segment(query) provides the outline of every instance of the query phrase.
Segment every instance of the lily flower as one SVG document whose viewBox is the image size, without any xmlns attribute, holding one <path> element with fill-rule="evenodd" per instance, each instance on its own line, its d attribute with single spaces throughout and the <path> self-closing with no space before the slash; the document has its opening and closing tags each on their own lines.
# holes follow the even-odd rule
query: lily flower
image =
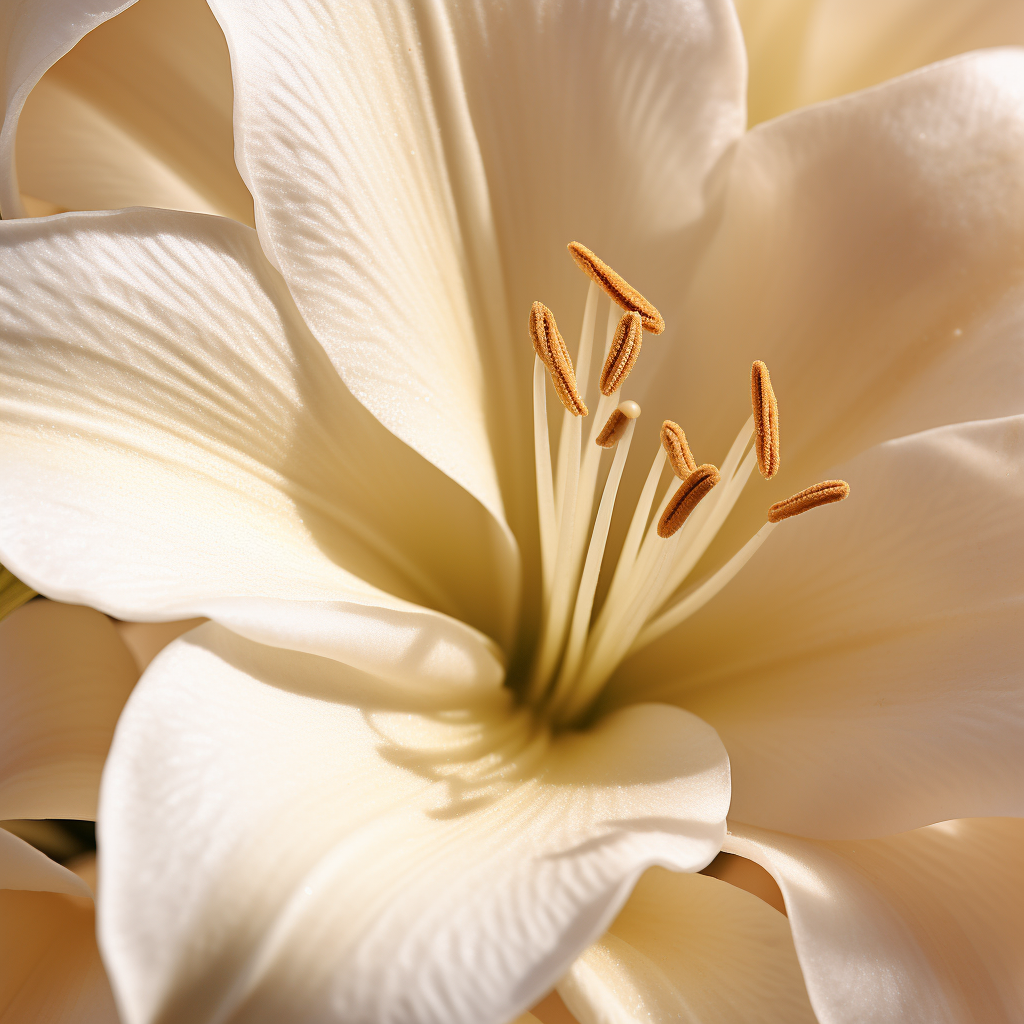
<svg viewBox="0 0 1024 1024">
<path fill-rule="evenodd" d="M 212 4 L 232 51 L 237 165 L 255 201 L 257 232 L 227 219 L 153 209 L 3 222 L 0 405 L 3 424 L 0 560 L 36 591 L 135 620 L 211 618 L 156 658 L 128 702 L 106 767 L 101 800 L 101 942 L 126 1022 L 314 1020 L 503 1024 L 556 984 L 584 1022 L 663 1005 L 673 989 L 699 1005 L 691 959 L 658 909 L 682 907 L 749 941 L 727 968 L 741 1006 L 767 1006 L 765 1020 L 890 1020 L 927 978 L 915 938 L 864 956 L 895 891 L 879 885 L 852 946 L 834 920 L 857 873 L 856 849 L 819 845 L 882 841 L 944 819 L 1021 814 L 1019 685 L 1019 418 L 1024 54 L 1014 49 L 960 57 L 867 92 L 788 115 L 744 135 L 744 53 L 733 9 L 723 4 L 327 8 L 308 2 Z M 792 953 L 775 911 L 697 872 L 724 846 L 774 871 L 792 910 Z M 852 1011 L 838 964 L 855 947 L 869 997 Z M 956 956 L 969 932 L 948 928 L 940 952 Z M 729 1002 L 704 999 L 704 1020 L 728 1019 Z M 660 976 L 630 953 L 664 949 Z M 1013 1006 L 1000 977 L 981 996 Z"/>
</svg>

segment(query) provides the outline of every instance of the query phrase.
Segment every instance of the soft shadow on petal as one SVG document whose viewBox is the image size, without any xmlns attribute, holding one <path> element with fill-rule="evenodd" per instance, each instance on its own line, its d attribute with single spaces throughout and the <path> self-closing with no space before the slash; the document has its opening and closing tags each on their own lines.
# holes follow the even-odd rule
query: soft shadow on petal
<svg viewBox="0 0 1024 1024">
<path fill-rule="evenodd" d="M 766 489 L 764 506 L 820 478 L 824 469 L 886 439 L 953 422 L 1016 414 L 1024 391 L 1024 351 L 1019 343 L 1024 304 L 1024 50 L 1006 49 L 965 55 L 864 92 L 763 124 L 740 140 L 732 166 L 721 226 L 695 277 L 679 317 L 685 341 L 658 359 L 645 350 L 633 376 L 648 388 L 635 396 L 651 416 L 650 434 L 664 415 L 679 419 L 698 459 L 720 460 L 750 410 L 747 382 L 752 359 L 766 361 L 779 400 L 782 440 L 782 471 Z"/>
<path fill-rule="evenodd" d="M 114 626 L 135 661 L 140 673 L 145 670 L 158 653 L 172 641 L 207 620 L 200 618 L 167 622 L 141 622 L 115 621 Z"/>
<path fill-rule="evenodd" d="M 852 484 L 847 502 L 786 521 L 737 578 L 696 616 L 624 665 L 615 684 L 618 700 L 652 699 L 677 701 L 715 726 L 730 752 L 733 774 L 733 815 L 757 825 L 829 839 L 887 835 L 953 816 L 1024 814 L 1024 787 L 1017 762 L 1024 737 L 1020 666 L 1024 651 L 1024 603 L 1020 567 L 1024 562 L 1024 416 L 934 429 L 878 446 L 834 471 Z"/>
<path fill-rule="evenodd" d="M 0 1020 L 16 1024 L 117 1024 L 118 1018 L 110 988 L 96 945 L 93 903 L 89 887 L 73 873 L 0 828 Z"/>
<path fill-rule="evenodd" d="M 131 4 L 133 0 L 16 0 L 7 5 L 0 23 L 0 88 L 3 101 L 4 118 L 0 136 L 0 211 L 5 220 L 26 215 L 21 201 L 15 169 L 15 141 L 18 117 L 30 91 L 45 71 L 89 31 Z"/>
<path fill-rule="evenodd" d="M 528 402 L 532 361 L 525 330 L 530 302 L 573 296 L 566 322 L 574 330 L 587 286 L 564 249 L 577 233 L 629 274 L 660 266 L 666 244 L 702 211 L 705 176 L 743 128 L 743 56 L 735 14 L 726 2 L 586 3 L 447 4 L 436 0 L 365 5 L 317 0 L 213 0 L 232 54 L 239 167 L 255 198 L 262 243 L 286 279 L 303 314 L 353 392 L 387 426 L 502 516 L 504 504 L 518 536 L 534 529 L 525 499 L 532 488 Z"/>
<path fill-rule="evenodd" d="M 474 630 L 407 602 L 433 606 L 506 642 L 518 598 L 515 556 L 485 510 L 455 484 L 383 429 L 349 394 L 296 312 L 279 277 L 262 256 L 254 232 L 229 220 L 154 209 L 9 222 L 1 226 L 6 287 L 0 288 L 0 398 L 4 428 L 0 544 L 4 564 L 39 591 L 132 620 L 230 616 L 235 598 L 247 600 L 237 614 L 254 629 L 279 630 L 280 615 L 258 601 L 335 603 L 340 614 L 360 615 L 364 604 L 389 609 L 411 626 L 427 618 L 480 652 L 489 644 Z M 294 643 L 343 656 L 346 642 L 320 614 L 305 624 L 318 635 Z"/>
<path fill-rule="evenodd" d="M 117 719 L 138 675 L 136 664 L 107 616 L 88 608 L 35 599 L 0 622 L 0 819 L 29 818 L 67 818 L 94 819 L 101 772 Z"/>
<path fill-rule="evenodd" d="M 143 0 L 91 31 L 43 76 L 28 98 L 18 126 L 17 161 L 20 190 L 68 210 L 105 209 L 142 205 L 220 214 L 253 224 L 252 201 L 234 165 L 231 119 L 232 93 L 228 55 L 222 32 L 203 0 Z"/>
<path fill-rule="evenodd" d="M 334 662 L 252 644 L 211 623 L 172 643 L 150 667 L 123 715 L 104 779 L 100 816 L 102 944 L 130 1024 L 153 1020 L 198 1024 L 222 1013 L 236 1021 L 390 1021 L 423 1024 L 501 1024 L 545 994 L 583 948 L 602 933 L 645 867 L 658 862 L 686 872 L 701 869 L 718 851 L 728 799 L 728 762 L 713 730 L 689 714 L 663 706 L 640 705 L 609 716 L 590 732 L 551 739 L 502 689 L 471 704 L 455 692 L 410 694 Z"/>
<path fill-rule="evenodd" d="M 608 932 L 576 961 L 557 988 L 581 1024 L 647 1024 L 652 1021 L 684 1020 L 710 1024 L 817 1024 L 806 993 L 786 918 L 754 896 L 717 879 L 701 875 L 672 873 L 658 867 L 647 870 Z"/>
<path fill-rule="evenodd" d="M 993 818 L 949 821 L 882 839 L 854 842 L 817 842 L 731 822 L 725 849 L 757 861 L 772 873 L 782 888 L 801 966 L 820 1024 L 929 1024 L 1014 1024 L 1024 1012 L 1024 978 L 1019 970 L 1024 946 L 1020 924 L 1024 912 L 1023 819 Z"/>
</svg>

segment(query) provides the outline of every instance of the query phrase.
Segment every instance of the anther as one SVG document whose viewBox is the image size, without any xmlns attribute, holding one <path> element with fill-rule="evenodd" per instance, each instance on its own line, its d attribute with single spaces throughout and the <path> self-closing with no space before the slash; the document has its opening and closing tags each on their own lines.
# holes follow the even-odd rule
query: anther
<svg viewBox="0 0 1024 1024">
<path fill-rule="evenodd" d="M 661 334 L 665 328 L 664 320 L 656 308 L 609 266 L 579 242 L 570 242 L 568 248 L 576 264 L 617 303 L 625 310 L 637 312 L 641 317 L 644 329 L 653 334 Z"/>
<path fill-rule="evenodd" d="M 786 499 L 772 505 L 768 512 L 768 522 L 777 523 L 785 519 L 802 513 L 819 506 L 843 500 L 850 494 L 849 484 L 842 480 L 828 480 L 817 483 Z"/>
<path fill-rule="evenodd" d="M 664 420 L 661 430 L 661 442 L 673 471 L 678 478 L 684 479 L 698 467 L 688 445 L 684 431 L 678 424 L 670 420 Z"/>
<path fill-rule="evenodd" d="M 615 446 L 629 421 L 637 418 L 640 414 L 640 408 L 638 404 L 632 401 L 626 401 L 621 403 L 611 414 L 595 441 L 598 446 L 609 449 Z"/>
<path fill-rule="evenodd" d="M 564 341 L 558 330 L 554 315 L 543 303 L 537 301 L 532 304 L 529 322 L 530 337 L 538 356 L 549 371 L 556 391 L 564 407 L 574 416 L 586 416 L 588 411 L 579 393 L 571 361 Z"/>
<path fill-rule="evenodd" d="M 757 360 L 751 366 L 751 395 L 755 432 L 754 446 L 760 473 L 766 479 L 771 479 L 778 471 L 780 463 L 780 445 L 778 411 L 777 401 L 772 387 L 768 370 L 764 362 Z"/>
<path fill-rule="evenodd" d="M 639 355 L 642 339 L 643 329 L 641 315 L 634 311 L 628 311 L 621 317 L 613 337 L 607 358 L 600 377 L 599 388 L 603 395 L 610 396 L 620 388 L 631 371 Z"/>
<path fill-rule="evenodd" d="M 720 480 L 719 470 L 713 465 L 705 464 L 698 467 L 688 475 L 667 505 L 657 527 L 657 535 L 662 538 L 669 538 L 679 530 L 699 503 L 713 488 Z"/>
</svg>

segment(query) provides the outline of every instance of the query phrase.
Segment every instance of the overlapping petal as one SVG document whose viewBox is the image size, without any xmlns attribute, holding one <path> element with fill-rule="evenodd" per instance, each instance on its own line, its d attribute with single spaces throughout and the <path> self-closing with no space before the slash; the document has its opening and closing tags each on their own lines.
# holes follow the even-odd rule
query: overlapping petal
<svg viewBox="0 0 1024 1024">
<path fill-rule="evenodd" d="M 151 1021 L 263 1020 L 499 1024 L 547 992 L 580 951 L 601 933 L 644 868 L 656 862 L 681 870 L 698 870 L 717 852 L 728 798 L 728 762 L 714 731 L 686 712 L 663 706 L 638 706 L 610 716 L 588 733 L 551 738 L 500 689 L 474 703 L 444 701 L 423 692 L 417 699 L 336 662 L 255 645 L 211 623 L 170 645 L 150 667 L 124 713 L 108 764 L 101 800 L 101 940 L 129 1024 Z"/>
<path fill-rule="evenodd" d="M 1024 10 L 1012 0 L 755 0 L 736 0 L 750 64 L 749 108 L 752 125 L 798 107 L 871 86 L 939 60 L 984 47 L 1024 43 Z"/>
<path fill-rule="evenodd" d="M 4 830 L 0 829 L 0 969 L 0 1019 L 6 1024 L 118 1024 L 118 1015 L 96 944 L 94 930 L 94 911 L 89 887 L 79 877 Z"/>
<path fill-rule="evenodd" d="M 767 362 L 780 404 L 782 471 L 772 483 L 767 504 L 812 482 L 827 468 L 878 442 L 938 425 L 1018 413 L 1024 386 L 1024 355 L 1017 341 L 1024 307 L 1024 253 L 1019 242 L 1024 226 L 1024 51 L 1010 48 L 965 55 L 853 96 L 799 111 L 760 126 L 741 139 L 730 172 L 722 221 L 678 312 L 684 342 L 674 347 L 647 347 L 633 375 L 648 388 L 635 396 L 656 417 L 649 434 L 664 415 L 680 420 L 698 459 L 721 460 L 749 411 L 748 374 L 753 359 Z"/>
<path fill-rule="evenodd" d="M 314 0 L 214 0 L 232 55 L 239 167 L 255 198 L 261 242 L 288 282 L 299 308 L 355 395 L 389 428 L 472 492 L 500 517 L 505 499 L 518 534 L 534 528 L 524 501 L 530 488 L 528 395 L 531 360 L 524 329 L 532 299 L 542 298 L 563 315 L 563 297 L 574 296 L 565 320 L 573 330 L 586 288 L 563 248 L 576 234 L 613 250 L 628 272 L 662 264 L 651 246 L 677 236 L 701 211 L 704 176 L 743 128 L 742 51 L 734 13 L 725 2 L 616 5 L 608 3 L 446 4 L 436 0 L 365 5 Z"/>
<path fill-rule="evenodd" d="M 18 125 L 17 161 L 20 190 L 68 210 L 103 209 L 141 205 L 217 213 L 252 224 L 252 201 L 234 165 L 231 120 L 232 94 L 228 56 L 223 35 L 204 0 L 145 0 L 94 29 L 46 73 L 28 97 Z"/>
<path fill-rule="evenodd" d="M 706 875 L 672 873 L 654 867 L 645 874 L 608 932 L 576 961 L 557 989 L 581 1024 L 645 1024 L 650 1021 L 681 1020 L 701 1024 L 817 1024 L 804 986 L 787 919 L 753 895 Z"/>
<path fill-rule="evenodd" d="M 101 770 L 119 714 L 138 676 L 137 666 L 109 620 L 94 609 L 35 600 L 0 621 L 0 819 L 33 818 L 95 818 Z"/>
<path fill-rule="evenodd" d="M 734 775 L 732 815 L 764 827 L 829 839 L 887 835 L 952 816 L 1024 815 L 1024 787 L 1016 764 L 1024 737 L 1020 665 L 1024 652 L 1021 516 L 1024 510 L 1024 416 L 935 429 L 877 446 L 835 471 L 852 485 L 847 502 L 784 522 L 739 576 L 697 615 L 624 666 L 617 684 L 618 699 L 671 699 L 715 725 L 729 751 Z"/>
<path fill-rule="evenodd" d="M 950 821 L 883 839 L 855 842 L 817 842 L 731 823 L 726 849 L 761 863 L 780 883 L 810 998 L 821 1024 L 963 1024 L 979 1020 L 991 1024 L 1012 1024 L 1024 1011 L 1024 983 L 1020 968 L 1023 951 L 1020 921 L 1024 908 L 1024 881 L 1020 851 L 1024 835 L 1024 819 L 997 818 Z"/>
<path fill-rule="evenodd" d="M 5 497 L 0 512 L 2 562 L 47 596 L 93 605 L 121 618 L 161 620 L 207 615 L 266 641 L 340 657 L 395 677 L 497 684 L 502 671 L 488 640 L 462 622 L 409 601 L 438 605 L 504 640 L 516 601 L 515 555 L 479 504 L 381 428 L 351 397 L 302 323 L 275 271 L 263 260 L 253 231 L 227 220 L 152 210 L 3 223 L 5 283 L 0 298 Z"/>
</svg>

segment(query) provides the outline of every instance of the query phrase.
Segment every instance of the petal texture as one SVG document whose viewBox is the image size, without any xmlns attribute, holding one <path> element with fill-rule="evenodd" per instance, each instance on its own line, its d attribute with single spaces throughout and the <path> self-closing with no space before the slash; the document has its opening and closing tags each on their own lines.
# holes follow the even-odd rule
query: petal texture
<svg viewBox="0 0 1024 1024">
<path fill-rule="evenodd" d="M 822 477 L 825 469 L 880 441 L 944 424 L 1019 413 L 1024 386 L 1024 356 L 1018 342 L 1024 305 L 1024 252 L 1018 244 L 1024 228 L 1024 50 L 1004 49 L 960 56 L 865 92 L 768 122 L 743 136 L 730 170 L 722 220 L 679 313 L 686 344 L 654 350 L 666 356 L 640 360 L 633 375 L 649 389 L 636 399 L 655 416 L 646 429 L 650 435 L 663 415 L 680 420 L 698 460 L 721 460 L 750 409 L 746 384 L 753 359 L 766 361 L 778 397 L 782 430 L 782 470 L 769 487 L 766 505 Z"/>
<path fill-rule="evenodd" d="M 216 0 L 211 4 L 228 38 L 237 100 L 236 137 L 241 171 L 255 198 L 261 241 L 288 282 L 301 311 L 355 395 L 388 427 L 502 516 L 503 497 L 515 504 L 529 474 L 527 396 L 531 358 L 524 331 L 531 301 L 574 286 L 572 307 L 582 306 L 585 290 L 563 247 L 579 232 L 599 245 L 622 241 L 612 259 L 636 259 L 650 239 L 673 235 L 701 211 L 704 176 L 742 129 L 742 53 L 734 14 L 726 3 L 609 4 L 393 2 L 368 7 L 306 0 Z"/>
<path fill-rule="evenodd" d="M 751 894 L 706 875 L 673 873 L 654 867 L 644 875 L 607 933 L 578 959 L 557 988 L 580 1024 L 645 1024 L 652 1021 L 683 1020 L 697 1024 L 817 1024 L 807 996 L 786 918 Z"/>
<path fill-rule="evenodd" d="M 549 739 L 503 690 L 476 704 L 446 704 L 425 694 L 415 702 L 382 682 L 325 659 L 260 647 L 210 623 L 169 646 L 150 667 L 123 718 L 107 768 L 101 803 L 101 941 L 129 1024 L 147 1021 L 317 1021 L 500 1024 L 535 1003 L 615 915 L 639 874 L 653 862 L 696 871 L 717 852 L 728 797 L 728 762 L 714 732 L 693 716 L 668 707 L 640 706 L 615 714 L 588 733 Z M 148 913 L 136 913 L 144 895 Z"/>
<path fill-rule="evenodd" d="M 78 215 L 2 224 L 7 287 L 0 292 L 0 414 L 3 418 L 5 499 L 0 514 L 0 543 L 4 564 L 47 595 L 100 608 L 125 620 L 215 617 L 268 642 L 289 644 L 409 678 L 426 670 L 455 681 L 499 681 L 502 670 L 489 640 L 463 623 L 419 606 L 441 607 L 504 640 L 517 602 L 515 557 L 485 511 L 459 488 L 382 429 L 348 393 L 298 316 L 278 276 L 262 257 L 253 231 L 227 220 L 153 210 Z"/>
<path fill-rule="evenodd" d="M 234 165 L 231 123 L 232 92 L 228 56 L 223 35 L 204 0 L 144 0 L 91 31 L 45 74 L 27 98 L 18 126 L 17 147 L 18 178 L 21 191 L 65 209 L 84 210 L 146 205 L 221 214 L 252 224 L 252 201 Z"/>
<path fill-rule="evenodd" d="M 14 162 L 17 121 L 29 92 L 46 70 L 88 32 L 130 5 L 134 0 L 11 0 L 0 13 L 0 87 L 3 91 L 4 122 L 0 134 L 0 211 L 5 219 L 26 215 L 19 192 Z"/>
<path fill-rule="evenodd" d="M 1024 835 L 1024 819 L 953 820 L 887 838 L 862 842 L 816 842 L 731 823 L 726 849 L 758 861 L 775 876 L 781 887 L 808 991 L 820 1024 L 974 1024 L 1010 1024 L 1024 1013 L 1024 950 L 1019 923 L 1024 912 L 1024 881 L 1020 851 Z"/>
<path fill-rule="evenodd" d="M 0 819 L 31 818 L 95 818 L 100 776 L 117 718 L 139 674 L 134 661 L 108 618 L 93 609 L 39 600 L 29 603 L 0 622 Z"/>
<path fill-rule="evenodd" d="M 882 836 L 958 815 L 1024 815 L 1024 790 L 1016 763 L 1024 736 L 1020 664 L 1024 653 L 1024 597 L 1019 570 L 1024 554 L 1019 525 L 1024 508 L 1024 417 L 943 427 L 880 445 L 834 471 L 852 485 L 848 501 L 786 521 L 733 582 L 701 612 L 624 666 L 618 699 L 676 700 L 715 726 L 730 752 L 733 774 L 733 814 L 761 826 L 824 838 Z"/>
</svg>

